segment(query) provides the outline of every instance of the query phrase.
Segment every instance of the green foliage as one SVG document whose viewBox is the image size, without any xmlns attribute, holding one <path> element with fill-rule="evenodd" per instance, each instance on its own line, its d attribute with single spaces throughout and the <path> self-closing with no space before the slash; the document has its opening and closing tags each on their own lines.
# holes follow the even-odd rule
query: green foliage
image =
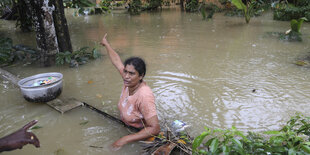
<svg viewBox="0 0 310 155">
<path fill-rule="evenodd" d="M 56 64 L 61 65 L 65 64 L 66 63 L 70 63 L 71 62 L 71 58 L 72 56 L 70 52 L 68 51 L 64 52 L 61 52 L 56 55 Z"/>
<path fill-rule="evenodd" d="M 308 0 L 295 0 L 291 3 L 295 6 L 303 6 L 310 5 L 310 1 Z"/>
<path fill-rule="evenodd" d="M 141 10 L 143 11 L 146 10 L 156 10 L 160 7 L 162 7 L 162 4 L 166 5 L 170 5 L 170 2 L 169 1 L 157 0 L 148 0 L 145 2 L 147 2 L 142 8 Z"/>
<path fill-rule="evenodd" d="M 17 61 L 21 61 L 25 64 L 30 64 L 35 62 L 39 60 L 40 56 L 39 52 L 32 48 L 24 45 L 13 45 L 13 43 L 12 39 L 8 38 L 1 38 L 0 41 L 0 65 L 7 65 L 13 63 Z M 101 57 L 100 51 L 99 53 L 96 48 L 89 50 L 89 47 L 84 47 L 80 49 L 71 53 L 67 51 L 65 52 L 59 52 L 56 56 L 56 64 L 60 65 L 67 64 L 65 63 L 70 64 L 71 67 L 76 67 L 79 65 L 85 64 L 89 59 L 96 59 Z"/>
<path fill-rule="evenodd" d="M 142 6 L 141 0 L 133 0 L 127 5 L 129 5 L 128 12 L 132 15 L 136 15 L 140 14 L 141 10 L 141 6 Z"/>
<path fill-rule="evenodd" d="M 77 11 L 79 15 L 89 15 L 97 13 L 95 11 L 95 4 L 88 0 L 64 0 L 64 6 L 70 8 L 75 8 L 79 9 Z M 96 7 L 97 11 L 98 14 L 98 12 L 102 13 L 103 12 L 102 10 L 98 10 L 99 8 L 97 9 Z"/>
<path fill-rule="evenodd" d="M 197 150 L 200 145 L 204 139 L 204 138 L 210 134 L 211 130 L 208 128 L 204 128 L 207 130 L 205 131 L 200 135 L 195 138 L 193 143 L 192 144 L 192 150 L 199 151 Z"/>
<path fill-rule="evenodd" d="M 242 11 L 247 12 L 247 6 L 241 1 L 243 0 L 231 0 L 231 3 L 235 6 L 240 10 L 244 10 Z"/>
<path fill-rule="evenodd" d="M 76 8 L 92 7 L 96 5 L 88 0 L 64 0 L 64 5 L 65 7 Z"/>
<path fill-rule="evenodd" d="M 103 0 L 100 2 L 100 6 L 103 11 L 110 11 L 110 8 L 111 10 L 113 0 Z"/>
<path fill-rule="evenodd" d="M 215 12 L 220 12 L 221 10 L 218 6 L 212 3 L 201 3 L 199 9 L 198 9 L 201 14 L 203 18 L 203 20 L 208 19 L 212 19 Z M 208 14 L 207 16 L 207 12 L 208 10 Z"/>
<path fill-rule="evenodd" d="M 198 6 L 199 8 L 198 1 L 199 0 L 188 0 L 186 3 L 185 10 L 188 12 L 194 12 L 198 11 Z"/>
<path fill-rule="evenodd" d="M 170 6 L 171 4 L 172 3 L 168 0 L 165 0 L 162 2 L 164 6 Z"/>
<path fill-rule="evenodd" d="M 125 2 L 123 1 L 115 1 L 115 2 L 111 4 L 115 7 L 119 7 L 123 6 Z"/>
<path fill-rule="evenodd" d="M 291 30 L 295 32 L 300 33 L 301 26 L 304 21 L 307 20 L 304 16 L 303 18 L 298 19 L 300 20 L 292 19 L 291 22 Z"/>
<path fill-rule="evenodd" d="M 301 1 L 296 1 L 296 6 L 295 4 L 283 3 L 277 3 L 273 4 L 274 12 L 273 17 L 275 20 L 288 21 L 294 19 L 298 19 L 304 17 L 306 17 L 309 21 L 310 15 L 310 1 L 306 0 L 299 0 Z"/>
<path fill-rule="evenodd" d="M 245 5 L 242 1 L 243 0 L 231 0 L 231 3 L 235 6 L 238 8 L 236 9 L 243 10 L 244 18 L 245 16 L 246 23 L 249 23 L 250 19 L 253 14 L 253 10 L 255 2 L 254 4 L 253 2 L 255 1 L 251 0 Z"/>
<path fill-rule="evenodd" d="M 0 3 L 0 14 L 1 12 L 2 13 L 4 9 L 8 6 L 9 7 L 13 4 L 11 0 L 1 0 Z M 1 14 L 0 15 L 1 17 Z"/>
<path fill-rule="evenodd" d="M 12 0 L 1 0 L 0 3 L 0 7 L 4 7 L 8 5 L 11 5 L 12 4 Z"/>
<path fill-rule="evenodd" d="M 192 144 L 192 150 L 194 155 L 201 154 L 210 154 L 214 155 L 223 154 L 232 155 L 239 154 L 241 155 L 256 154 L 310 154 L 310 144 L 309 140 L 310 132 L 310 118 L 297 114 L 296 116 L 292 117 L 282 129 L 278 131 L 270 131 L 264 132 L 265 136 L 250 132 L 246 135 L 242 132 L 233 127 L 231 129 L 227 130 L 216 129 L 212 131 L 208 128 L 200 135 L 195 138 Z M 203 140 L 209 137 L 205 142 Z"/>
<path fill-rule="evenodd" d="M 152 10 L 159 9 L 157 8 L 162 6 L 161 3 L 162 5 L 162 0 L 151 0 L 147 1 L 149 2 L 149 8 L 152 8 Z"/>
<path fill-rule="evenodd" d="M 15 61 L 21 61 L 25 63 L 30 64 L 34 62 L 39 59 L 39 55 L 38 52 L 30 47 L 23 45 L 15 45 L 14 47 L 12 39 L 8 38 L 1 38 L 0 41 L 0 63 L 1 65 L 5 65 L 13 63 Z"/>
<path fill-rule="evenodd" d="M 233 9 L 226 12 L 225 15 L 232 16 L 244 16 L 247 24 L 248 23 L 249 23 L 251 17 L 256 16 L 260 16 L 265 10 L 269 9 L 270 6 L 270 2 L 265 0 L 247 0 L 245 4 L 244 1 L 240 0 L 231 0 L 231 3 L 238 9 Z"/>
<path fill-rule="evenodd" d="M 301 26 L 304 20 L 306 20 L 306 18 L 301 18 L 298 20 L 294 20 L 296 19 L 291 20 L 291 29 L 289 30 L 285 33 L 279 33 L 279 36 L 280 40 L 291 41 L 302 41 L 300 29 L 301 29 Z"/>
<path fill-rule="evenodd" d="M 94 48 L 91 50 L 89 50 L 89 47 L 83 47 L 78 50 L 71 53 L 67 51 L 65 52 L 61 52 L 56 55 L 56 63 L 57 65 L 61 65 L 66 64 L 66 63 L 70 65 L 70 67 L 77 67 L 80 65 L 82 65 L 89 61 L 89 59 L 96 59 L 101 57 L 101 54 L 96 50 L 98 49 Z"/>
<path fill-rule="evenodd" d="M 12 52 L 13 50 L 13 44 L 12 39 L 8 38 L 1 38 L 0 41 L 0 64 L 3 64 L 12 62 L 14 57 Z"/>
</svg>

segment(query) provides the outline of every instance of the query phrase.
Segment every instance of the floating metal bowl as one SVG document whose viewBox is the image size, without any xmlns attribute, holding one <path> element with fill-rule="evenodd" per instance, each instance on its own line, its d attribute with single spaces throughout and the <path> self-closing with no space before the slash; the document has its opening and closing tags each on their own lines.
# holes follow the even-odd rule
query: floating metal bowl
<svg viewBox="0 0 310 155">
<path fill-rule="evenodd" d="M 51 73 L 46 73 L 38 74 L 33 76 L 27 77 L 19 81 L 18 84 L 25 99 L 30 102 L 47 102 L 52 100 L 56 98 L 61 94 L 62 90 L 62 82 L 63 76 L 61 73 L 53 72 L 49 72 Z M 42 85 L 34 86 L 34 84 L 37 80 L 46 79 L 49 77 L 55 77 L 57 80 L 53 82 L 46 84 Z"/>
</svg>

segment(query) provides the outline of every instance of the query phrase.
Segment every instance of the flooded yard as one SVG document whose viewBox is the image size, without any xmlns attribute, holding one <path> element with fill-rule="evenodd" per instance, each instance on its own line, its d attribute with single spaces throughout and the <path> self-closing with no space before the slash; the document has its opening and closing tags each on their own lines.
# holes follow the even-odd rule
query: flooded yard
<svg viewBox="0 0 310 155">
<path fill-rule="evenodd" d="M 160 122 L 169 124 L 175 120 L 182 120 L 187 123 L 191 134 L 195 137 L 202 132 L 204 126 L 212 128 L 229 128 L 234 126 L 243 131 L 252 131 L 259 132 L 269 130 L 277 130 L 297 112 L 307 115 L 310 110 L 310 68 L 294 65 L 297 60 L 309 55 L 310 45 L 309 41 L 310 27 L 309 23 L 304 23 L 301 30 L 303 42 L 286 42 L 269 35 L 268 32 L 284 32 L 290 28 L 290 22 L 273 21 L 271 11 L 253 19 L 247 25 L 243 18 L 225 16 L 221 13 L 216 13 L 211 21 L 204 21 L 199 14 L 180 12 L 176 7 L 154 13 L 143 13 L 137 16 L 131 16 L 120 11 L 104 15 L 83 16 L 75 17 L 68 10 L 67 17 L 73 48 L 77 49 L 84 46 L 95 47 L 101 50 L 106 50 L 98 44 L 104 34 L 108 32 L 108 39 L 113 47 L 120 55 L 123 60 L 131 56 L 139 56 L 145 59 L 147 66 L 147 71 L 145 80 L 154 92 Z M 129 144 L 120 150 L 113 153 L 109 148 L 110 144 L 122 136 L 130 133 L 126 128 L 83 106 L 62 114 L 42 103 L 29 103 L 21 95 L 19 88 L 1 79 L 0 115 L 0 138 L 20 128 L 28 122 L 34 119 L 39 121 L 37 125 L 43 127 L 34 131 L 41 143 L 39 150 L 30 145 L 25 146 L 22 150 L 2 153 L 7 155 L 29 154 L 33 155 L 50 154 L 79 154 L 83 155 L 110 154 L 139 154 L 141 148 L 138 142 Z M 25 77 L 44 72 L 59 72 L 63 74 L 64 85 L 61 97 L 73 97 L 92 105 L 114 116 L 119 117 L 117 105 L 121 91 L 122 81 L 120 76 L 105 54 L 103 57 L 77 68 L 70 68 L 66 66 L 57 66 L 46 68 L 40 68 L 33 66 L 12 66 L 5 69 L 20 77 Z M 23 44 L 35 46 L 35 35 L 31 33 L 22 33 L 15 28 L 15 23 L 10 21 L 0 21 L 0 33 L 12 38 L 15 44 Z"/>
</svg>

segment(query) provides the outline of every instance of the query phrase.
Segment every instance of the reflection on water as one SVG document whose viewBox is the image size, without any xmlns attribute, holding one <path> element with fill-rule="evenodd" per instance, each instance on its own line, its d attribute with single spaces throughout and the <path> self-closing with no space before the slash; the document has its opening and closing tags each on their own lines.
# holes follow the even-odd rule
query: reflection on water
<svg viewBox="0 0 310 155">
<path fill-rule="evenodd" d="M 114 13 L 107 15 L 101 15 L 74 17 L 68 14 L 68 21 L 72 42 L 75 49 L 85 46 L 97 46 L 102 36 L 106 33 L 112 45 L 119 53 L 122 59 L 135 55 L 143 57 L 146 61 L 148 69 L 145 80 L 151 87 L 156 97 L 158 112 L 161 122 L 171 122 L 177 119 L 187 122 L 195 134 L 201 133 L 204 126 L 215 128 L 229 128 L 233 125 L 244 131 L 260 131 L 278 129 L 296 112 L 307 113 L 310 109 L 310 75 L 309 68 L 299 67 L 293 64 L 298 58 L 308 54 L 309 40 L 306 36 L 310 33 L 309 23 L 304 23 L 302 33 L 305 34 L 303 43 L 288 43 L 266 36 L 266 32 L 285 32 L 289 26 L 289 22 L 272 21 L 272 14 L 268 13 L 261 17 L 253 18 L 249 24 L 245 24 L 243 18 L 226 17 L 221 14 L 215 14 L 214 19 L 206 22 L 199 15 L 186 13 L 171 9 L 156 13 L 144 13 L 138 16 L 132 16 L 122 13 Z M 6 81 L 1 81 L 0 116 L 0 136 L 5 135 L 19 128 L 32 119 L 39 119 L 39 124 L 42 128 L 35 131 L 42 143 L 41 149 L 36 149 L 32 146 L 27 146 L 23 149 L 4 154 L 52 154 L 60 148 L 67 154 L 138 154 L 140 149 L 139 144 L 135 142 L 116 152 L 109 151 L 109 145 L 120 137 L 129 133 L 126 129 L 96 113 L 84 108 L 78 108 L 62 115 L 45 105 L 26 102 L 21 96 L 18 89 Z M 118 116 L 117 104 L 122 86 L 122 81 L 118 73 L 111 64 L 105 54 L 102 59 L 96 60 L 79 68 L 55 67 L 35 69 L 31 66 L 21 67 L 10 67 L 6 69 L 22 77 L 44 72 L 61 72 L 64 76 L 64 90 L 61 96 L 68 96 L 77 98 L 113 115 Z M 12 37 L 14 42 L 34 45 L 33 34 L 24 34 L 16 31 L 10 26 L 10 22 L 5 21 L 6 26 L 1 25 L 0 32 L 7 31 L 7 35 Z M 90 121 L 83 126 L 79 124 L 86 121 Z"/>
</svg>

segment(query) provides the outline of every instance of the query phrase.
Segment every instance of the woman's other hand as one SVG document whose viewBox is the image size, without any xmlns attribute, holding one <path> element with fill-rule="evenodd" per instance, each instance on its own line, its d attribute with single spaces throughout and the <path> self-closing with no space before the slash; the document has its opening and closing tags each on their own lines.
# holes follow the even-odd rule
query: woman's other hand
<svg viewBox="0 0 310 155">
<path fill-rule="evenodd" d="M 11 134 L 5 137 L 0 139 L 0 152 L 5 151 L 9 151 L 17 149 L 21 149 L 24 145 L 31 144 L 32 144 L 36 147 L 40 147 L 40 143 L 38 138 L 31 132 L 26 131 L 31 127 L 38 122 L 37 120 L 33 120 L 27 124 L 22 128 Z M 5 143 L 2 143 L 3 142 Z"/>
</svg>

